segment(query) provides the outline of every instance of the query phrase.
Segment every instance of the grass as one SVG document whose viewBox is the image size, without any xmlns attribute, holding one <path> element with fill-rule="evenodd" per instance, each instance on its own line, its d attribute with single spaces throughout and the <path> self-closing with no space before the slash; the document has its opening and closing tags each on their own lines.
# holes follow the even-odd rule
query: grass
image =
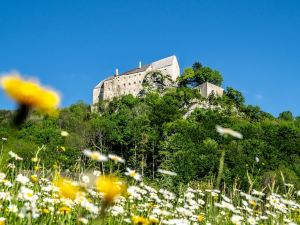
<svg viewBox="0 0 300 225">
<path fill-rule="evenodd" d="M 4 166 L 0 175 L 0 224 L 18 225 L 23 224 L 142 224 L 262 224 L 300 224 L 300 191 L 294 190 L 293 184 L 285 184 L 285 193 L 275 193 L 275 188 L 271 187 L 263 192 L 251 189 L 246 193 L 235 188 L 231 190 L 203 189 L 196 187 L 186 187 L 175 194 L 162 188 L 154 188 L 144 183 L 137 171 L 127 170 L 127 178 L 116 177 L 116 174 L 120 174 L 120 170 L 107 172 L 105 176 L 110 178 L 114 176 L 112 182 L 104 180 L 103 172 L 90 169 L 74 176 L 72 178 L 61 177 L 62 172 L 59 166 L 50 169 L 42 168 L 42 161 L 38 156 L 38 152 L 32 160 L 32 170 L 24 170 L 22 158 L 11 152 L 8 158 L 3 158 L 3 145 L 1 162 Z M 106 164 L 106 168 L 111 167 L 112 163 L 118 163 L 104 157 L 97 157 L 93 154 L 94 159 L 102 161 L 92 161 L 95 166 Z M 118 168 L 124 167 L 123 163 L 119 162 Z M 58 183 L 56 179 L 63 179 L 63 182 Z M 79 165 L 86 169 L 88 165 Z M 168 176 L 166 173 L 161 175 Z"/>
</svg>

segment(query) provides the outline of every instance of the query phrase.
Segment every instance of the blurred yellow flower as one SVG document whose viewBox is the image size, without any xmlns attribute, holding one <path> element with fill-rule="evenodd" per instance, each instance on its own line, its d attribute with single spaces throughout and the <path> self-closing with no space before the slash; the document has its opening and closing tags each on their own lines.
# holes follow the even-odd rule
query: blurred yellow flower
<svg viewBox="0 0 300 225">
<path fill-rule="evenodd" d="M 9 74 L 2 77 L 0 83 L 6 93 L 13 99 L 21 105 L 25 105 L 31 107 L 33 107 L 45 112 L 52 112 L 58 105 L 60 101 L 59 95 L 55 92 L 51 90 L 41 87 L 38 83 L 22 79 L 18 74 Z"/>
<path fill-rule="evenodd" d="M 254 208 L 257 204 L 256 201 L 253 200 L 249 202 L 251 206 L 252 205 Z"/>
<path fill-rule="evenodd" d="M 150 216 L 148 220 L 150 225 L 159 224 L 159 219 L 155 218 L 156 217 L 152 217 Z"/>
<path fill-rule="evenodd" d="M 31 175 L 31 181 L 34 183 L 38 181 L 38 179 L 37 175 Z"/>
<path fill-rule="evenodd" d="M 69 213 L 71 210 L 71 208 L 67 207 L 63 207 L 59 208 L 59 211 L 65 214 Z"/>
<path fill-rule="evenodd" d="M 141 216 L 132 216 L 132 217 L 131 219 L 133 224 L 144 225 L 148 225 L 149 223 L 149 221 L 145 218 Z"/>
<path fill-rule="evenodd" d="M 39 166 L 34 166 L 34 171 L 37 171 L 41 168 Z"/>
<path fill-rule="evenodd" d="M 34 157 L 30 160 L 33 162 L 38 162 L 38 158 L 36 157 Z"/>
<path fill-rule="evenodd" d="M 199 222 L 203 222 L 204 220 L 204 216 L 203 215 L 199 215 L 198 214 L 197 219 Z"/>
<path fill-rule="evenodd" d="M 0 217 L 0 225 L 2 225 L 6 224 L 6 219 L 2 217 Z"/>
<path fill-rule="evenodd" d="M 46 208 L 43 208 L 41 211 L 43 212 L 41 213 L 48 214 L 50 213 L 50 210 Z"/>
<path fill-rule="evenodd" d="M 66 150 L 64 146 L 57 146 L 57 150 L 61 152 L 65 152 Z"/>
<path fill-rule="evenodd" d="M 115 177 L 111 176 L 103 176 L 105 175 L 101 176 L 96 180 L 96 190 L 97 188 L 98 192 L 103 193 L 105 202 L 107 204 L 113 203 L 112 202 L 126 191 L 126 188 L 124 183 L 119 180 Z"/>
<path fill-rule="evenodd" d="M 54 182 L 54 186 L 55 186 L 59 189 L 59 193 L 61 197 L 68 199 L 74 200 L 82 194 L 82 193 L 79 186 L 77 184 L 70 180 L 65 178 L 59 177 Z"/>
</svg>

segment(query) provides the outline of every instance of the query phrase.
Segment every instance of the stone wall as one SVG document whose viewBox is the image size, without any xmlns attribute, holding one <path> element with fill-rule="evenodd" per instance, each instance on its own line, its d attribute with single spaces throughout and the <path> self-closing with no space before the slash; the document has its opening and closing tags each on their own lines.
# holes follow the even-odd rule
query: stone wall
<svg viewBox="0 0 300 225">
<path fill-rule="evenodd" d="M 218 86 L 208 82 L 206 82 L 196 87 L 200 91 L 201 95 L 205 97 L 205 98 L 209 97 L 210 94 L 214 93 L 215 95 L 220 97 L 223 96 L 224 89 Z"/>
<path fill-rule="evenodd" d="M 113 98 L 114 97 L 129 94 L 131 94 L 135 96 L 142 90 L 142 83 L 145 76 L 145 72 L 140 72 L 142 73 L 137 73 L 128 75 L 116 76 L 108 80 L 104 81 L 103 86 L 101 91 L 103 91 L 103 95 L 102 99 L 104 100 L 108 100 Z"/>
</svg>

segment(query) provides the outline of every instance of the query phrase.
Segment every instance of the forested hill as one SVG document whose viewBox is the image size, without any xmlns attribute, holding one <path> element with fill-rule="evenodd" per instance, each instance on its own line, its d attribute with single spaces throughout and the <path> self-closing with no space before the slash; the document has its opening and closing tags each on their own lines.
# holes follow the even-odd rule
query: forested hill
<svg viewBox="0 0 300 225">
<path fill-rule="evenodd" d="M 300 189 L 300 118 L 294 118 L 291 112 L 282 112 L 278 118 L 274 118 L 271 114 L 263 112 L 258 106 L 245 105 L 242 93 L 230 87 L 226 89 L 223 97 L 219 98 L 212 96 L 204 100 L 196 89 L 191 88 L 197 83 L 207 81 L 220 85 L 223 80 L 219 72 L 195 63 L 192 68 L 185 70 L 180 78 L 178 88 L 171 88 L 164 90 L 151 90 L 142 97 L 134 97 L 129 95 L 107 102 L 99 102 L 98 112 L 91 112 L 89 105 L 80 102 L 60 110 L 59 115 L 55 117 L 43 116 L 36 112 L 32 113 L 29 119 L 17 130 L 10 127 L 13 112 L 7 111 L 0 111 L 0 138 L 5 137 L 7 141 L 2 140 L 3 153 L 12 150 L 28 160 L 24 160 L 24 167 L 31 167 L 30 160 L 35 154 L 39 146 L 45 146 L 40 155 L 46 166 L 50 168 L 55 163 L 60 164 L 64 169 L 72 172 L 77 170 L 78 161 L 84 160 L 81 151 L 88 148 L 101 151 L 105 153 L 114 153 L 124 157 L 127 166 L 138 170 L 147 179 L 157 178 L 156 172 L 159 167 L 176 172 L 178 176 L 159 180 L 164 184 L 170 186 L 180 183 L 197 183 L 205 185 L 210 181 L 216 179 L 218 171 L 221 152 L 225 152 L 224 169 L 222 180 L 228 186 L 236 184 L 245 189 L 249 183 L 253 182 L 253 186 L 266 187 L 274 182 L 280 183 L 292 183 Z M 222 136 L 216 132 L 216 125 L 230 128 L 243 134 L 243 139 Z M 61 130 L 68 131 L 70 135 L 67 139 L 60 135 Z"/>
</svg>

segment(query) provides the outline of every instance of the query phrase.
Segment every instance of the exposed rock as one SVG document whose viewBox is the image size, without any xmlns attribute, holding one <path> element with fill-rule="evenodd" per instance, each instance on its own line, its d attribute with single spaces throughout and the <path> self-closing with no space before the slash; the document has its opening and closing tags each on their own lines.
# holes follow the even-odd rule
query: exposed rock
<svg viewBox="0 0 300 225">
<path fill-rule="evenodd" d="M 141 96 L 149 92 L 157 90 L 158 91 L 161 93 L 162 93 L 168 88 L 173 87 L 177 87 L 177 83 L 176 82 L 172 80 L 171 76 L 162 74 L 162 73 L 158 71 L 153 71 L 155 72 L 150 72 L 146 74 L 142 84 L 143 86 L 143 91 L 142 89 L 139 95 Z"/>
</svg>

